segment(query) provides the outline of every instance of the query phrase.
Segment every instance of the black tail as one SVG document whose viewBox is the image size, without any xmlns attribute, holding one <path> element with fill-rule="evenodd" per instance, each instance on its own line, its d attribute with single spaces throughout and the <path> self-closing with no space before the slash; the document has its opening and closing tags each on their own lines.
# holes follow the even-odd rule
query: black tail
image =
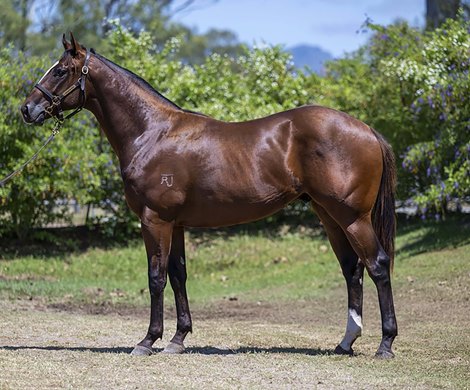
<svg viewBox="0 0 470 390">
<path fill-rule="evenodd" d="M 372 211 L 372 220 L 374 229 L 383 248 L 390 258 L 390 267 L 393 271 L 394 257 L 396 227 L 395 204 L 396 174 L 395 158 L 391 147 L 383 137 L 379 133 L 372 129 L 382 149 L 383 169 L 380 187 L 376 202 Z"/>
</svg>

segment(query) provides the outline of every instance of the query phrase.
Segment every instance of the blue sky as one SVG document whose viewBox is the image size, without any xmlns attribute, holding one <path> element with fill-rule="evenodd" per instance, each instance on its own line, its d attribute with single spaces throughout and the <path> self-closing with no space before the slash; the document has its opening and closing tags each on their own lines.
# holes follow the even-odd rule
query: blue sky
<svg viewBox="0 0 470 390">
<path fill-rule="evenodd" d="M 367 40 L 367 34 L 357 33 L 367 16 L 375 23 L 388 24 L 399 18 L 404 19 L 413 25 L 420 26 L 424 25 L 425 0 L 196 0 L 194 6 L 175 15 L 174 20 L 196 28 L 202 33 L 211 28 L 228 29 L 234 31 L 240 40 L 249 44 L 282 44 L 288 47 L 300 44 L 316 45 L 338 57 L 345 53 L 356 49 Z M 177 0 L 176 5 L 181 4 L 184 0 Z"/>
</svg>

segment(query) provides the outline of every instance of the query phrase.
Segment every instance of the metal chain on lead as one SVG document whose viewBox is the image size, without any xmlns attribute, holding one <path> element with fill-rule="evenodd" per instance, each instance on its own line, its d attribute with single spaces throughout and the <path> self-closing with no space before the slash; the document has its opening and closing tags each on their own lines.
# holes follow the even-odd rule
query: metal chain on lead
<svg viewBox="0 0 470 390">
<path fill-rule="evenodd" d="M 52 135 L 56 136 L 56 135 L 60 133 L 60 130 L 62 126 L 64 121 L 63 119 L 56 118 L 54 126 L 52 130 Z"/>
</svg>

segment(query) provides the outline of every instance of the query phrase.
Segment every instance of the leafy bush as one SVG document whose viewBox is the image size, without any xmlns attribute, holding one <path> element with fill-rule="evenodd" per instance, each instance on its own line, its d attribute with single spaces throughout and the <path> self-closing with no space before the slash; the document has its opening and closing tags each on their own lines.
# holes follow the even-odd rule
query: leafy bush
<svg viewBox="0 0 470 390">
<path fill-rule="evenodd" d="M 278 47 L 251 50 L 245 47 L 243 55 L 236 59 L 216 54 L 209 56 L 201 66 L 192 67 L 175 59 L 174 55 L 179 46 L 178 38 L 172 39 L 158 52 L 150 36 L 146 31 L 135 36 L 117 24 L 109 38 L 109 45 L 113 50 L 110 59 L 140 75 L 176 103 L 186 108 L 201 111 L 220 119 L 239 120 L 257 117 L 302 104 L 307 101 L 307 93 L 302 87 L 304 75 L 296 73 L 289 56 Z M 42 226 L 62 220 L 70 221 L 71 211 L 67 206 L 71 199 L 83 205 L 92 204 L 108 211 L 106 219 L 96 220 L 107 225 L 103 231 L 115 236 L 118 228 L 133 229 L 135 218 L 131 216 L 125 204 L 120 176 L 115 158 L 108 143 L 103 140 L 91 116 L 81 113 L 66 123 L 61 133 L 34 164 L 27 167 L 24 172 L 8 185 L 0 189 L 0 216 L 2 223 L 0 234 L 13 231 L 23 238 L 31 227 Z M 24 125 L 17 109 L 35 82 L 45 71 L 45 60 L 33 57 L 25 58 L 22 53 L 16 54 L 12 47 L 1 50 L 0 75 L 3 81 L 0 96 L 5 114 L 1 116 L 0 133 L 2 144 L 2 161 L 0 167 L 0 174 L 5 175 L 36 151 L 47 134 L 47 129 Z"/>
<path fill-rule="evenodd" d="M 215 53 L 207 57 L 201 65 L 191 66 L 178 61 L 173 58 L 181 43 L 178 37 L 172 39 L 158 52 L 149 33 L 143 32 L 136 37 L 123 27 L 116 25 L 109 38 L 114 49 L 110 59 L 144 78 L 160 92 L 182 107 L 202 112 L 218 119 L 235 121 L 251 119 L 311 102 L 306 89 L 306 76 L 294 68 L 290 55 L 284 52 L 281 47 L 250 48 L 244 47 L 241 55 L 235 58 Z"/>
<path fill-rule="evenodd" d="M 470 65 L 469 53 L 470 49 L 470 24 L 449 19 L 445 24 L 427 37 L 421 53 L 422 57 L 413 70 L 408 73 L 410 80 L 418 85 L 411 96 L 412 100 L 410 108 L 415 126 L 422 135 L 419 141 L 409 146 L 403 156 L 403 168 L 413 176 L 414 184 L 411 189 L 413 197 L 424 213 L 429 209 L 444 214 L 448 201 L 453 198 L 462 199 L 470 194 L 470 105 L 468 101 L 470 90 L 470 79 L 469 75 Z M 403 71 L 394 64 L 389 67 L 394 70 L 398 77 L 403 77 Z"/>
<path fill-rule="evenodd" d="M 470 24 L 462 19 L 447 21 L 439 30 L 425 34 L 402 23 L 386 27 L 368 24 L 375 33 L 369 44 L 347 58 L 329 63 L 325 77 L 298 71 L 294 68 L 290 57 L 281 47 L 243 48 L 237 58 L 213 53 L 199 65 L 191 66 L 176 59 L 182 39 L 174 37 L 161 48 L 156 47 L 150 34 L 145 31 L 136 36 L 116 23 L 103 46 L 107 57 L 144 78 L 159 91 L 184 108 L 199 111 L 222 120 L 237 121 L 255 118 L 314 102 L 340 109 L 368 123 L 386 136 L 392 144 L 399 159 L 399 197 L 404 200 L 410 198 L 421 207 L 422 213 L 431 210 L 444 213 L 449 199 L 470 197 L 470 106 L 468 102 L 470 87 L 469 68 Z M 31 227 L 43 226 L 63 220 L 70 221 L 72 211 L 66 206 L 72 199 L 82 205 L 92 204 L 107 211 L 106 219 L 97 221 L 106 224 L 105 232 L 115 236 L 122 226 L 131 231 L 135 228 L 135 218 L 131 216 L 125 204 L 117 161 L 107 141 L 103 139 L 91 114 L 81 113 L 65 124 L 63 131 L 39 158 L 9 184 L 0 188 L 0 234 L 15 234 L 23 238 Z M 47 67 L 50 60 L 27 56 L 8 47 L 0 50 L 0 100 L 2 107 L 0 118 L 0 137 L 2 156 L 0 163 L 0 175 L 5 176 L 36 151 L 47 136 L 50 124 L 41 128 L 25 125 L 17 109 Z M 300 204 L 290 208 L 289 213 L 304 214 L 307 208 Z"/>
<path fill-rule="evenodd" d="M 19 237 L 25 237 L 31 227 L 42 226 L 60 221 L 70 222 L 73 211 L 68 205 L 72 199 L 81 204 L 93 203 L 105 193 L 108 197 L 107 179 L 116 169 L 110 153 L 100 148 L 101 140 L 90 115 L 82 114 L 67 122 L 62 131 L 33 164 L 28 165 L 22 173 L 0 189 L 0 234 L 13 232 Z M 43 127 L 27 126 L 23 122 L 18 109 L 38 78 L 42 75 L 49 66 L 46 59 L 31 57 L 26 58 L 22 53 L 15 53 L 12 48 L 5 48 L 0 51 L 0 100 L 3 113 L 0 117 L 0 138 L 2 153 L 0 164 L 0 174 L 2 178 L 30 157 L 42 145 L 53 125 L 49 123 Z"/>
<path fill-rule="evenodd" d="M 455 20 L 449 19 L 442 27 L 431 32 L 421 32 L 401 22 L 387 27 L 368 24 L 375 33 L 368 45 L 352 56 L 329 64 L 327 75 L 319 84 L 321 101 L 350 113 L 370 124 L 385 135 L 392 144 L 399 161 L 399 197 L 403 200 L 410 199 L 419 206 L 422 213 L 435 212 L 441 215 L 445 213 L 448 201 L 452 199 L 463 199 L 470 196 L 470 107 L 468 99 L 470 91 L 469 62 L 470 36 L 470 23 L 461 18 Z"/>
</svg>

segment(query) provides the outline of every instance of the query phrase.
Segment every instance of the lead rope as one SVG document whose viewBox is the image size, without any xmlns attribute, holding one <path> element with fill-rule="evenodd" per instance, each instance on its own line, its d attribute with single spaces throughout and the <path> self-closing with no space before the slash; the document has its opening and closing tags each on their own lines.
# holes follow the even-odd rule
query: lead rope
<svg viewBox="0 0 470 390">
<path fill-rule="evenodd" d="M 12 172 L 0 181 L 0 187 L 2 187 L 9 181 L 13 178 L 18 175 L 23 171 L 25 167 L 36 159 L 40 153 L 55 137 L 60 131 L 63 121 L 56 118 L 56 122 L 53 129 L 51 135 L 47 139 L 43 145 L 29 159 L 18 168 Z"/>
</svg>

